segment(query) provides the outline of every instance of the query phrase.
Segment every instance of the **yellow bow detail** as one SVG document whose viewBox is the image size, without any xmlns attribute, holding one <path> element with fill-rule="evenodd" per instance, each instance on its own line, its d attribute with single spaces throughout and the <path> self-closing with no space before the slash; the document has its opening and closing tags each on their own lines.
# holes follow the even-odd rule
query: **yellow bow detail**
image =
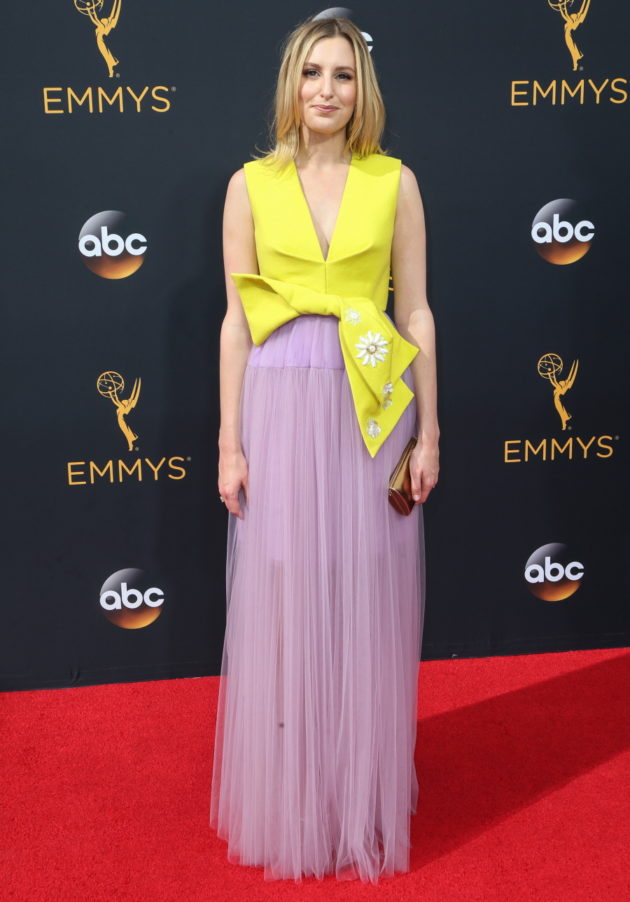
<svg viewBox="0 0 630 902">
<path fill-rule="evenodd" d="M 371 298 L 358 296 L 349 297 L 319 292 L 301 285 L 252 274 L 230 273 L 242 301 L 254 344 L 259 345 L 277 328 L 302 314 L 334 315 L 338 317 L 340 343 L 361 433 L 369 453 L 373 458 L 396 424 L 414 394 L 400 377 L 420 349 L 400 335 L 384 312 L 379 310 Z"/>
</svg>

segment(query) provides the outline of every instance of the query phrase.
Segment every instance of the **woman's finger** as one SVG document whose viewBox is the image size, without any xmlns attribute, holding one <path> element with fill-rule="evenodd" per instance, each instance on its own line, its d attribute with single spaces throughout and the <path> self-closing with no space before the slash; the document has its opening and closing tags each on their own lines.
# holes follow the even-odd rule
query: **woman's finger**
<svg viewBox="0 0 630 902">
<path fill-rule="evenodd" d="M 412 496 L 415 501 L 420 501 L 422 490 L 422 472 L 421 468 L 410 468 L 410 470 L 412 489 Z"/>
</svg>

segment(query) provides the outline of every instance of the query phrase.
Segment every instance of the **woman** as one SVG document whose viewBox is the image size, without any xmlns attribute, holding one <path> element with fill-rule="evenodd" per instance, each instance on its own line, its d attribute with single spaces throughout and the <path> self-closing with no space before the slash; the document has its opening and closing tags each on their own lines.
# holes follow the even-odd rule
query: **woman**
<svg viewBox="0 0 630 902">
<path fill-rule="evenodd" d="M 437 482 L 438 466 L 434 324 L 425 295 L 425 241 L 422 202 L 413 172 L 379 148 L 385 113 L 368 48 L 357 26 L 343 17 L 304 22 L 287 38 L 277 86 L 274 150 L 245 164 L 229 181 L 224 214 L 224 253 L 228 307 L 221 331 L 219 468 L 218 489 L 228 509 L 227 616 L 213 766 L 210 823 L 227 842 L 229 861 L 264 867 L 264 879 L 325 875 L 377 882 L 380 875 L 409 870 L 409 814 L 417 809 L 418 783 L 414 765 L 418 664 L 424 612 L 424 547 L 422 505 Z M 411 435 L 419 436 L 409 465 L 416 504 L 408 517 L 388 505 L 387 481 Z M 395 323 L 385 314 L 391 266 L 395 289 Z"/>
</svg>

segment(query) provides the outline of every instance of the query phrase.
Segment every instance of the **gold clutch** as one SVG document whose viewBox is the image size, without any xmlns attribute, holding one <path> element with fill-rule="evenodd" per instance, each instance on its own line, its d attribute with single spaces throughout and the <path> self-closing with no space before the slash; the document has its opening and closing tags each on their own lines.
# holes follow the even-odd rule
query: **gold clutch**
<svg viewBox="0 0 630 902">
<path fill-rule="evenodd" d="M 412 437 L 407 444 L 399 460 L 390 477 L 388 485 L 388 495 L 389 501 L 397 512 L 403 515 L 410 515 L 416 500 L 412 497 L 409 463 L 411 454 L 417 442 L 417 437 Z"/>
</svg>

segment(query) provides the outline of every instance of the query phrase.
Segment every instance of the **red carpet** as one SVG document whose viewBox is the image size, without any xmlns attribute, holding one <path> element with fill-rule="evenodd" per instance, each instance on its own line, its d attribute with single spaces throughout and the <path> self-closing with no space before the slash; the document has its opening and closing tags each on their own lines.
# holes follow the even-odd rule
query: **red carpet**
<svg viewBox="0 0 630 902">
<path fill-rule="evenodd" d="M 564 653 L 422 662 L 420 685 L 420 721 L 416 756 L 420 785 L 420 808 L 412 823 L 412 872 L 373 885 L 337 881 L 263 882 L 261 869 L 227 865 L 224 845 L 207 826 L 211 752 L 218 679 L 188 679 L 1 694 L 3 750 L 1 893 L 4 900 L 67 902 L 198 902 L 212 900 L 344 899 L 483 900 L 542 902 L 620 901 L 630 896 L 628 803 L 630 724 L 628 709 L 630 654 L 626 648 Z"/>
</svg>

